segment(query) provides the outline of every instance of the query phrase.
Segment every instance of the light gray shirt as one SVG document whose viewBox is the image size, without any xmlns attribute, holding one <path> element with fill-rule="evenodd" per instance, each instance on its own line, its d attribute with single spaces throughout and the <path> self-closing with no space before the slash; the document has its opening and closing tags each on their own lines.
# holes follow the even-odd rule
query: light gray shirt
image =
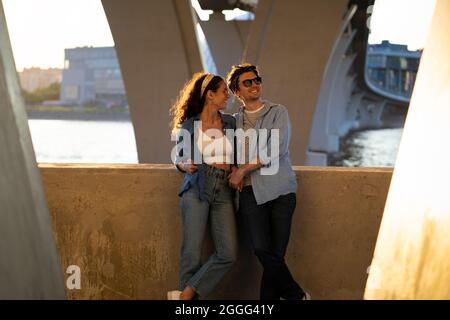
<svg viewBox="0 0 450 320">
<path fill-rule="evenodd" d="M 249 129 L 254 129 L 257 121 L 262 115 L 266 113 L 269 107 L 264 104 L 257 110 L 252 112 L 250 112 L 244 109 L 243 116 L 243 128 L 245 132 Z M 245 164 L 248 164 L 250 161 L 249 156 L 250 152 L 249 147 L 249 139 L 245 139 Z M 249 174 L 244 177 L 244 186 L 248 186 L 251 185 L 251 179 L 250 174 Z"/>
<path fill-rule="evenodd" d="M 287 108 L 282 105 L 273 103 L 269 101 L 263 101 L 266 107 L 265 110 L 256 121 L 255 126 L 255 130 L 264 129 L 270 130 L 273 129 L 278 129 L 279 137 L 277 144 L 279 151 L 278 155 L 270 155 L 272 134 L 267 135 L 267 145 L 268 153 L 274 161 L 278 162 L 278 170 L 275 174 L 269 175 L 261 174 L 261 168 L 254 171 L 250 174 L 251 183 L 253 188 L 253 192 L 257 203 L 259 205 L 275 199 L 282 195 L 297 192 L 297 185 L 296 176 L 292 168 L 289 153 L 289 146 L 291 134 L 291 125 Z M 244 109 L 242 106 L 237 114 L 234 115 L 236 119 L 236 128 L 244 129 Z M 263 165 L 266 167 L 271 165 L 270 161 Z"/>
</svg>

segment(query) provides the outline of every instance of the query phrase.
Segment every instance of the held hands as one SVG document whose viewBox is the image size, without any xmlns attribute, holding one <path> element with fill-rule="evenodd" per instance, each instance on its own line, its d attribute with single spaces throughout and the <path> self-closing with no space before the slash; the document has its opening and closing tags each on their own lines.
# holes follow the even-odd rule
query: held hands
<svg viewBox="0 0 450 320">
<path fill-rule="evenodd" d="M 189 159 L 189 160 L 181 162 L 179 164 L 180 169 L 184 171 L 189 174 L 192 174 L 196 172 L 197 170 L 197 166 L 194 164 L 193 164 L 191 159 Z"/>
<path fill-rule="evenodd" d="M 232 171 L 231 174 L 229 174 L 228 178 L 230 187 L 235 189 L 239 191 L 239 192 L 243 190 L 242 189 L 244 184 L 244 177 L 246 173 L 244 169 L 242 168 L 232 167 Z"/>
<path fill-rule="evenodd" d="M 242 168 L 232 167 L 232 172 L 228 175 L 229 185 L 230 187 L 235 189 L 239 191 L 239 192 L 243 190 L 242 189 L 244 184 L 244 177 L 246 173 L 244 169 Z M 191 162 L 193 161 L 191 160 L 186 160 L 188 161 L 181 162 L 178 164 L 179 168 L 189 174 L 194 174 L 197 170 L 197 166 Z"/>
</svg>

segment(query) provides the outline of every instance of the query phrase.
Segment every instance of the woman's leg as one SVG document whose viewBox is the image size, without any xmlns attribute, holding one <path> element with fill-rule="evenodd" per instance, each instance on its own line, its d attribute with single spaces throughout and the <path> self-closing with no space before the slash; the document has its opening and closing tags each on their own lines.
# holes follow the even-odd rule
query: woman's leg
<svg viewBox="0 0 450 320">
<path fill-rule="evenodd" d="M 209 203 L 200 201 L 198 196 L 198 192 L 196 188 L 191 188 L 183 194 L 181 201 L 182 231 L 183 232 L 180 260 L 180 290 L 184 292 L 187 287 L 187 290 L 183 297 L 190 298 L 192 293 L 187 286 L 192 277 L 198 272 L 201 267 L 201 251 L 209 213 Z M 191 287 L 192 290 L 196 289 Z"/>
<path fill-rule="evenodd" d="M 192 286 L 198 294 L 202 297 L 208 296 L 213 290 L 226 273 L 231 268 L 237 257 L 237 235 L 234 209 L 231 190 L 228 186 L 226 181 L 218 179 L 215 189 L 214 198 L 210 206 L 211 224 L 211 233 L 215 247 L 215 252 L 193 277 L 189 280 L 188 285 Z"/>
</svg>

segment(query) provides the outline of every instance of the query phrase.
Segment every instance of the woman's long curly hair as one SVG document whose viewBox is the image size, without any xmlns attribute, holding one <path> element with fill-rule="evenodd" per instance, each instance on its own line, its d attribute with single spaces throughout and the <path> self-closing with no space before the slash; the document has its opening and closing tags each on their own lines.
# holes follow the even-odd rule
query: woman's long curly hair
<svg viewBox="0 0 450 320">
<path fill-rule="evenodd" d="M 170 112 L 173 118 L 171 123 L 172 131 L 176 131 L 184 121 L 202 112 L 204 107 L 206 94 L 209 89 L 216 93 L 222 81 L 224 84 L 225 82 L 221 77 L 216 75 L 212 78 L 201 96 L 201 89 L 203 81 L 208 74 L 200 72 L 194 74 L 192 78 L 187 82 L 180 92 L 177 100 L 171 108 Z"/>
</svg>

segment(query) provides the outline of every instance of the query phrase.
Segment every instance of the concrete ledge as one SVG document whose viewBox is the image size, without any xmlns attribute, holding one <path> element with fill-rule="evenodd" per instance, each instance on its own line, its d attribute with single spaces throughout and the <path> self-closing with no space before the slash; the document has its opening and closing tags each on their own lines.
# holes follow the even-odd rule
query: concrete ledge
<svg viewBox="0 0 450 320">
<path fill-rule="evenodd" d="M 46 194 L 62 264 L 63 272 L 69 265 L 78 265 L 81 269 L 81 290 L 66 290 L 69 299 L 165 299 L 167 290 L 177 289 L 181 226 L 179 216 L 179 200 L 176 194 L 183 176 L 170 165 L 70 165 L 40 164 Z M 287 260 L 295 278 L 311 293 L 314 299 L 362 299 L 367 277 L 367 269 L 370 265 L 393 169 L 365 168 L 295 167 L 299 183 L 297 207 L 294 217 Z M 258 299 L 260 267 L 251 253 L 239 214 L 238 221 L 240 228 L 240 257 L 234 268 L 222 282 L 213 298 L 220 299 Z M 206 242 L 205 251 L 211 250 L 210 240 Z"/>
</svg>

